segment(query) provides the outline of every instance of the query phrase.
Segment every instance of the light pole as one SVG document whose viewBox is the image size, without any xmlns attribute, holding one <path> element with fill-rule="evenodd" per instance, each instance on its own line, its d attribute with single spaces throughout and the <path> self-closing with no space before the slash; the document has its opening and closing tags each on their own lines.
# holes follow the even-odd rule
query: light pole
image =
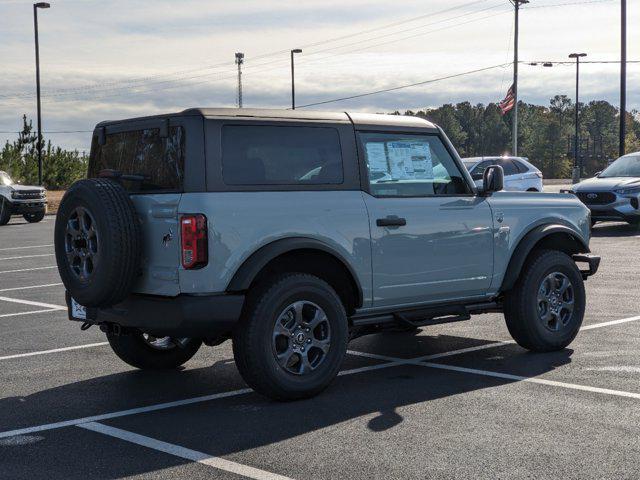
<svg viewBox="0 0 640 480">
<path fill-rule="evenodd" d="M 576 62 L 576 83 L 575 106 L 575 128 L 574 151 L 574 165 L 572 175 L 572 181 L 574 184 L 580 182 L 581 172 L 581 163 L 578 159 L 579 147 L 579 62 L 581 57 L 586 57 L 587 53 L 571 53 L 568 58 L 575 58 Z"/>
<path fill-rule="evenodd" d="M 627 60 L 626 37 L 626 0 L 621 0 L 621 60 L 620 83 L 620 108 L 619 151 L 619 155 L 622 156 L 625 154 L 626 119 L 626 64 Z"/>
<path fill-rule="evenodd" d="M 45 2 L 40 2 L 33 5 L 34 21 L 35 46 L 36 68 L 37 109 L 37 145 L 38 167 L 38 184 L 42 186 L 42 173 L 43 169 L 42 160 L 42 143 L 41 120 L 41 101 L 40 78 L 39 55 L 38 21 L 37 16 L 37 12 L 39 8 L 45 9 L 50 8 L 50 4 Z"/>
<path fill-rule="evenodd" d="M 514 39 L 514 52 L 513 75 L 513 90 L 514 100 L 512 134 L 513 136 L 512 141 L 512 148 L 514 157 L 518 155 L 518 60 L 519 26 L 519 9 L 520 5 L 529 3 L 529 0 L 509 0 L 513 3 L 515 10 Z"/>
<path fill-rule="evenodd" d="M 291 57 L 291 91 L 292 99 L 291 97 L 292 105 L 292 109 L 295 109 L 295 87 L 294 64 L 294 54 L 298 53 L 302 53 L 302 49 L 292 49 L 290 53 Z"/>
<path fill-rule="evenodd" d="M 244 53 L 238 51 L 235 55 L 235 63 L 237 64 L 238 72 L 237 78 L 238 80 L 238 108 L 243 108 L 242 93 L 242 83 L 241 76 L 242 74 L 241 67 L 244 62 Z"/>
</svg>

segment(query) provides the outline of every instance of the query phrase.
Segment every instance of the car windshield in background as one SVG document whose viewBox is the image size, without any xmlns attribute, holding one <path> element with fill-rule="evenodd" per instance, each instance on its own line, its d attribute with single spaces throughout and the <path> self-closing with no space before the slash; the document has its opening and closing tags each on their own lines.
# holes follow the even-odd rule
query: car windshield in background
<svg viewBox="0 0 640 480">
<path fill-rule="evenodd" d="M 466 161 L 463 161 L 463 163 L 465 167 L 468 171 L 471 171 L 479 162 L 474 161 L 470 162 Z"/>
<path fill-rule="evenodd" d="M 13 184 L 12 180 L 8 174 L 4 172 L 0 172 L 0 185 L 4 185 L 9 186 Z"/>
<path fill-rule="evenodd" d="M 600 178 L 623 177 L 640 177 L 640 154 L 635 154 L 621 157 L 604 170 L 599 176 Z"/>
<path fill-rule="evenodd" d="M 122 182 L 128 191 L 182 191 L 184 172 L 184 135 L 182 127 L 170 127 L 168 137 L 161 137 L 159 128 L 120 132 L 106 135 L 106 141 L 105 145 L 99 145 L 95 136 L 92 149 L 89 168 L 89 178 L 98 177 L 102 170 L 114 170 L 123 175 L 139 176 L 142 180 L 126 180 Z"/>
</svg>

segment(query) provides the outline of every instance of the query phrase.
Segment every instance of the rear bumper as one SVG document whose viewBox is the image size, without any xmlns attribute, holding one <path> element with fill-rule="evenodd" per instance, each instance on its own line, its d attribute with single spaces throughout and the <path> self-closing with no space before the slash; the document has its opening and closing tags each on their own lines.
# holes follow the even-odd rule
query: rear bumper
<svg viewBox="0 0 640 480">
<path fill-rule="evenodd" d="M 87 308 L 87 323 L 117 325 L 124 328 L 134 328 L 153 335 L 205 338 L 209 338 L 229 333 L 240 317 L 245 298 L 244 295 L 230 295 L 224 294 L 199 296 L 182 294 L 175 297 L 161 297 L 145 295 L 132 295 L 123 302 L 108 308 Z M 69 319 L 75 320 L 71 315 L 69 294 L 67 293 L 67 305 L 69 309 Z"/>
</svg>

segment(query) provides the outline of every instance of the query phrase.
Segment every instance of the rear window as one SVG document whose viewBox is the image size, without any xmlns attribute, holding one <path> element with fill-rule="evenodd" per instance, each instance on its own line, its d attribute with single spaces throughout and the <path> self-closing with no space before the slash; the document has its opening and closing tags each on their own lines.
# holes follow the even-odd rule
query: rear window
<svg viewBox="0 0 640 480">
<path fill-rule="evenodd" d="M 339 184 L 343 183 L 343 168 L 339 135 L 336 129 L 328 127 L 295 127 L 226 125 L 222 131 L 222 163 L 224 183 L 228 185 L 308 185 Z"/>
<path fill-rule="evenodd" d="M 164 138 L 160 136 L 160 130 L 156 128 L 115 133 L 106 135 L 106 141 L 105 145 L 99 145 L 95 136 L 93 142 L 88 175 L 90 178 L 99 176 L 100 171 L 107 169 L 119 171 L 124 175 L 134 175 L 143 177 L 139 180 L 123 180 L 123 185 L 130 191 L 181 191 L 183 187 L 184 169 L 184 133 L 182 127 L 170 127 L 168 136 Z"/>
</svg>

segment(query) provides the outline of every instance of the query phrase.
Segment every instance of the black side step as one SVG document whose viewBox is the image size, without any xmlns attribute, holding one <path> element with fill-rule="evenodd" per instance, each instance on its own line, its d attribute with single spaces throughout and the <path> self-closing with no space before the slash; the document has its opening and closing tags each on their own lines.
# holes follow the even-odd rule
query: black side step
<svg viewBox="0 0 640 480">
<path fill-rule="evenodd" d="M 442 324 L 468 320 L 471 318 L 471 314 L 476 314 L 502 311 L 500 305 L 495 302 L 487 302 L 465 305 L 461 304 L 453 305 L 446 305 L 399 312 L 393 312 L 363 317 L 351 317 L 352 323 L 354 327 L 388 324 L 392 323 L 416 327 Z"/>
</svg>

